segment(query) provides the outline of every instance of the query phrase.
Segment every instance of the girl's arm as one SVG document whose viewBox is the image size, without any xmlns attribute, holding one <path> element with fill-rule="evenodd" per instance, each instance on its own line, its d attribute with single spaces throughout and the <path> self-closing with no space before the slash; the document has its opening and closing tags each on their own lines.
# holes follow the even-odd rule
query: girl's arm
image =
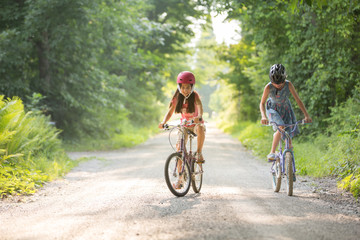
<svg viewBox="0 0 360 240">
<path fill-rule="evenodd" d="M 198 111 L 198 115 L 197 118 L 196 116 L 194 120 L 196 123 L 202 121 L 203 109 L 202 101 L 201 100 L 199 96 L 195 98 L 195 104 L 197 105 Z"/>
<path fill-rule="evenodd" d="M 158 126 L 159 128 L 163 128 L 165 123 L 170 119 L 175 110 L 176 106 L 175 104 L 172 104 L 165 116 L 163 120 Z"/>
<path fill-rule="evenodd" d="M 264 89 L 260 104 L 261 119 L 261 124 L 268 124 L 268 122 L 265 111 L 265 104 L 269 94 L 270 89 L 270 85 L 268 84 L 267 84 Z"/>
<path fill-rule="evenodd" d="M 289 80 L 289 89 L 295 99 L 295 100 L 303 113 L 304 113 L 305 118 L 305 122 L 309 123 L 313 121 L 312 120 L 309 115 L 304 105 L 299 96 L 292 83 Z"/>
</svg>

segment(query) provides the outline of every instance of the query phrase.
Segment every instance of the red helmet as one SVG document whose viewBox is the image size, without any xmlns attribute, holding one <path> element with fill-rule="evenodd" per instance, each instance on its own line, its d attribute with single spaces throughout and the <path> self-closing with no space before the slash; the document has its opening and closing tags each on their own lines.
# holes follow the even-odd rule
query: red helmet
<svg viewBox="0 0 360 240">
<path fill-rule="evenodd" d="M 180 84 L 195 84 L 195 78 L 194 74 L 188 71 L 182 71 L 184 72 L 180 72 L 177 77 L 177 83 Z"/>
</svg>

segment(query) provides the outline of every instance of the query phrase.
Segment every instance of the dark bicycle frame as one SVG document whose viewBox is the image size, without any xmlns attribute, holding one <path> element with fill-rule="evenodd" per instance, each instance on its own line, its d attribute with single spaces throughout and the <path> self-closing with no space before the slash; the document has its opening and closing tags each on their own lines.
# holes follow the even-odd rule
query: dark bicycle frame
<svg viewBox="0 0 360 240">
<path fill-rule="evenodd" d="M 193 157 L 192 150 L 192 139 L 198 136 L 192 131 L 186 127 L 196 123 L 191 122 L 186 122 L 172 127 L 171 132 L 173 129 L 177 129 L 182 132 L 182 135 L 180 143 L 180 151 L 182 158 L 182 165 L 181 170 L 178 174 L 183 174 L 186 162 L 187 162 L 190 167 L 192 163 L 196 159 Z M 189 152 L 187 151 L 185 141 L 185 130 L 188 134 L 190 143 L 190 148 Z M 175 166 L 174 173 L 177 171 L 178 163 L 178 159 Z M 169 125 L 165 125 L 163 129 L 169 129 L 170 127 Z M 192 173 L 190 168 L 190 177 Z"/>
</svg>

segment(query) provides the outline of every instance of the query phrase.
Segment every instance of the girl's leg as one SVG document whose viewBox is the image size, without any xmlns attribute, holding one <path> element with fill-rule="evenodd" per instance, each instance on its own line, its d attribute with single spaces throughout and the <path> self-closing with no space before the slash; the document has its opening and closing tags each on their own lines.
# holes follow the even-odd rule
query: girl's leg
<svg viewBox="0 0 360 240">
<path fill-rule="evenodd" d="M 289 149 L 292 149 L 293 148 L 292 143 L 292 139 L 290 137 L 289 144 Z"/>
<path fill-rule="evenodd" d="M 181 151 L 181 146 L 182 132 L 180 131 L 178 131 L 178 137 L 176 145 L 176 149 L 178 153 L 179 152 Z M 185 131 L 184 142 L 185 146 L 186 145 L 188 137 L 188 135 Z"/>
<path fill-rule="evenodd" d="M 271 151 L 271 153 L 275 153 L 277 147 L 279 143 L 281 138 L 281 134 L 279 130 L 275 132 L 273 136 L 273 141 Z"/>
<path fill-rule="evenodd" d="M 178 159 L 177 164 L 177 170 L 179 175 L 176 183 L 173 183 L 173 187 L 176 189 L 181 189 L 183 185 L 184 180 L 184 176 L 180 175 L 182 167 L 182 160 Z"/>
<path fill-rule="evenodd" d="M 197 152 L 202 152 L 202 150 L 205 138 L 205 134 L 204 127 L 202 126 L 197 126 L 196 132 L 197 136 Z"/>
<path fill-rule="evenodd" d="M 202 150 L 205 138 L 205 127 L 200 125 L 199 124 L 196 128 L 197 140 L 197 152 L 200 156 L 202 158 Z M 203 160 L 204 159 L 199 159 L 199 160 Z"/>
</svg>

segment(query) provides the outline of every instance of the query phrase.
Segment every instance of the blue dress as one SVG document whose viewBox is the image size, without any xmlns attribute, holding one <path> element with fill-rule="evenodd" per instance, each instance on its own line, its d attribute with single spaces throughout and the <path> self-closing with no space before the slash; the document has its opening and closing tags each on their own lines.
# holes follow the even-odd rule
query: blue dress
<svg viewBox="0 0 360 240">
<path fill-rule="evenodd" d="M 276 89 L 272 83 L 269 83 L 270 87 L 269 97 L 266 103 L 266 112 L 269 122 L 275 122 L 281 125 L 288 124 L 292 124 L 296 123 L 296 118 L 289 99 L 290 90 L 289 89 L 289 81 L 286 80 L 284 87 L 280 90 Z M 292 138 L 300 132 L 297 126 L 297 128 L 291 135 Z M 290 128 L 287 128 L 286 131 L 290 132 Z"/>
</svg>

